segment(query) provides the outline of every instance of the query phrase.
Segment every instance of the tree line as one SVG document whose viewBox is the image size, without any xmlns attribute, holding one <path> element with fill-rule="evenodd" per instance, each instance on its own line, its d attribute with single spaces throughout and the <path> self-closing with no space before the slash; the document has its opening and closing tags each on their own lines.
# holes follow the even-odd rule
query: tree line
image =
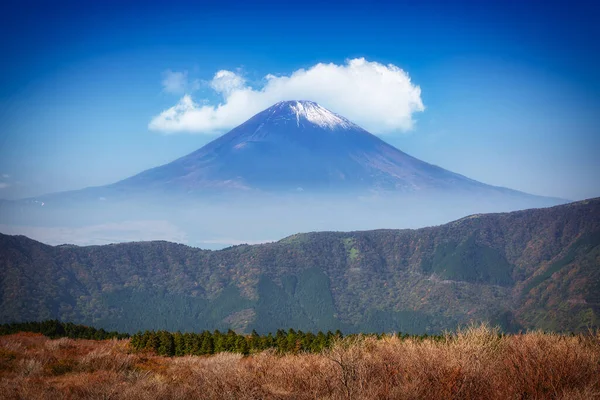
<svg viewBox="0 0 600 400">
<path fill-rule="evenodd" d="M 80 339 L 103 340 L 116 338 L 121 339 L 130 338 L 129 334 L 112 331 L 106 331 L 103 329 L 98 329 L 84 325 L 80 325 L 68 322 L 63 322 L 56 320 L 48 320 L 39 322 L 28 322 L 0 324 L 0 335 L 14 334 L 20 332 L 27 332 L 40 333 L 53 339 L 63 337 L 67 337 L 75 339 Z"/>
<path fill-rule="evenodd" d="M 317 334 L 291 329 L 287 331 L 280 329 L 275 334 L 259 335 L 254 329 L 250 335 L 239 334 L 230 329 L 225 333 L 218 331 L 203 331 L 199 333 L 189 333 L 161 331 L 152 331 L 138 332 L 131 337 L 130 347 L 138 351 L 152 351 L 161 356 L 208 355 L 223 352 L 233 352 L 245 355 L 271 349 L 280 354 L 295 354 L 303 352 L 318 353 L 330 348 L 335 341 L 344 337 L 341 331 L 323 333 L 320 330 Z M 435 336 L 423 335 L 417 336 L 399 333 L 393 334 L 360 334 L 360 336 L 372 336 L 380 339 L 384 337 L 394 335 L 402 339 L 410 337 L 416 339 L 440 339 L 444 336 Z M 359 335 L 347 335 L 350 337 Z"/>
<path fill-rule="evenodd" d="M 0 325 L 0 335 L 14 334 L 20 332 L 29 332 L 40 333 L 51 338 L 69 337 L 75 339 L 89 339 L 93 340 L 122 339 L 130 338 L 130 345 L 133 351 L 152 351 L 161 356 L 210 355 L 222 352 L 233 352 L 245 355 L 271 349 L 279 354 L 318 353 L 330 348 L 335 341 L 345 337 L 339 330 L 315 333 L 292 329 L 286 330 L 280 329 L 274 334 L 259 335 L 254 329 L 251 334 L 239 334 L 230 329 L 226 332 L 214 331 L 203 331 L 199 333 L 158 331 L 141 331 L 133 335 L 111 331 L 55 320 L 48 320 L 39 322 L 8 323 Z M 403 334 L 399 332 L 395 334 L 359 334 L 363 336 L 371 336 L 380 339 L 384 337 L 394 335 L 402 339 L 408 338 L 419 339 L 440 339 L 444 336 L 414 335 Z M 347 337 L 360 336 L 354 334 L 345 336 Z"/>
<path fill-rule="evenodd" d="M 152 331 L 138 332 L 131 337 L 130 346 L 136 350 L 150 350 L 164 356 L 209 355 L 221 352 L 234 352 L 246 355 L 269 349 L 273 349 L 281 354 L 305 352 L 318 353 L 331 346 L 334 339 L 344 337 L 340 331 L 323 333 L 302 332 L 291 329 L 287 331 L 280 329 L 275 334 L 259 335 L 255 330 L 249 335 L 239 334 L 230 329 L 225 333 L 218 331 L 203 331 L 199 333 L 188 333 L 161 331 Z"/>
</svg>

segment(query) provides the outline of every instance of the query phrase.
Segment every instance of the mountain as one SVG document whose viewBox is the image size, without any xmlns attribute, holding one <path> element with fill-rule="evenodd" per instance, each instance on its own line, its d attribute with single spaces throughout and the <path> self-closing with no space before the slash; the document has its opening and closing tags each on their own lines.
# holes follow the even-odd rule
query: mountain
<svg viewBox="0 0 600 400">
<path fill-rule="evenodd" d="M 417 228 L 445 223 L 469 214 L 510 211 L 563 204 L 564 200 L 537 196 L 481 183 L 419 160 L 393 147 L 345 118 L 309 101 L 288 101 L 278 103 L 196 151 L 174 161 L 112 184 L 0 204 L 0 232 L 24 234 L 46 243 L 102 244 L 144 239 L 162 239 L 218 249 L 236 243 L 268 241 L 297 232 L 329 230 L 367 230 L 383 228 Z"/>
<path fill-rule="evenodd" d="M 314 190 L 386 190 L 411 191 L 434 188 L 439 189 L 480 189 L 485 186 L 472 180 L 418 160 L 400 151 L 346 119 L 311 101 L 284 101 L 264 110 L 233 130 L 198 150 L 169 164 L 149 170 L 113 185 L 114 189 L 147 189 L 151 187 L 170 192 L 183 190 L 189 192 L 218 188 L 277 191 Z"/>
<path fill-rule="evenodd" d="M 69 194 L 104 200 L 144 194 L 158 194 L 198 196 L 235 191 L 265 193 L 286 193 L 302 191 L 332 193 L 368 193 L 379 192 L 412 193 L 439 191 L 446 194 L 476 194 L 534 197 L 512 190 L 487 185 L 417 159 L 397 149 L 348 120 L 311 101 L 282 101 L 259 113 L 242 124 L 196 151 L 165 165 L 150 169 L 110 185 L 77 191 Z M 52 202 L 53 196 L 44 196 L 45 202 Z"/>
<path fill-rule="evenodd" d="M 142 329 L 192 330 L 232 328 L 247 332 L 253 329 L 262 332 L 291 327 L 304 330 L 385 331 L 399 330 L 412 333 L 435 332 L 469 322 L 487 320 L 511 330 L 536 328 L 560 331 L 582 331 L 600 326 L 600 198 L 555 207 L 496 214 L 474 215 L 440 226 L 411 230 L 381 230 L 357 232 L 317 232 L 293 235 L 274 243 L 236 246 L 217 251 L 210 251 L 162 241 L 128 243 L 83 247 L 71 245 L 49 246 L 21 236 L 0 235 L 0 322 L 39 320 L 55 318 L 117 330 L 133 332 Z"/>
</svg>

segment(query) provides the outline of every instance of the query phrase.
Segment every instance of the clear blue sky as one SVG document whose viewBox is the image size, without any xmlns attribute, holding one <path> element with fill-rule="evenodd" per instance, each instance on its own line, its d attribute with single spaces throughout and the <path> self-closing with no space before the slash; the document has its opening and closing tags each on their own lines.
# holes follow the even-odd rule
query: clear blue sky
<svg viewBox="0 0 600 400">
<path fill-rule="evenodd" d="M 382 138 L 413 156 L 481 181 L 537 194 L 576 199 L 600 196 L 600 81 L 599 69 L 600 5 L 593 1 L 504 1 L 451 1 L 345 2 L 335 5 L 318 2 L 263 2 L 247 4 L 220 1 L 187 3 L 173 1 L 161 3 L 79 2 L 23 1 L 0 5 L 0 198 L 16 198 L 110 183 L 189 153 L 215 138 L 215 134 L 164 134 L 147 128 L 153 117 L 176 104 L 184 94 L 167 91 L 162 83 L 169 71 L 186 73 L 189 91 L 195 102 L 219 102 L 219 96 L 205 87 L 218 70 L 234 71 L 259 90 L 266 74 L 287 75 L 322 62 L 342 65 L 349 59 L 359 58 L 403 69 L 420 88 L 424 111 L 412 114 L 415 124 L 410 131 L 387 134 Z"/>
</svg>

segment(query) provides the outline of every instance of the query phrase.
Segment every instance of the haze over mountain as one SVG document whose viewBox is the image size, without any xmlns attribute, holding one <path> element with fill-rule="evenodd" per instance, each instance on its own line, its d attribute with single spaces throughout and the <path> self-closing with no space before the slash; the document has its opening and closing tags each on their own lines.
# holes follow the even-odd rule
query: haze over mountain
<svg viewBox="0 0 600 400">
<path fill-rule="evenodd" d="M 311 101 L 282 101 L 257 114 L 244 123 L 192 153 L 171 162 L 109 185 L 41 196 L 0 206 L 0 229 L 6 233 L 22 233 L 51 244 L 63 243 L 94 244 L 143 239 L 166 239 L 215 248 L 229 244 L 267 241 L 301 231 L 391 228 L 414 228 L 443 223 L 473 213 L 507 211 L 560 204 L 564 200 L 536 196 L 513 190 L 484 184 L 412 157 L 344 118 Z M 148 236 L 147 231 L 158 232 L 157 236 Z"/>
<path fill-rule="evenodd" d="M 143 329 L 193 330 L 233 328 L 242 331 L 268 332 L 282 328 L 376 332 L 400 330 L 413 333 L 436 332 L 472 321 L 489 321 L 500 324 L 507 330 L 534 328 L 564 331 L 582 331 L 600 326 L 600 198 L 555 207 L 499 214 L 473 215 L 442 226 L 411 230 L 385 230 L 354 232 L 317 232 L 293 235 L 275 243 L 237 246 L 218 251 L 210 251 L 162 241 L 129 243 L 84 247 L 66 245 L 51 247 L 22 236 L 0 235 L 0 322 L 39 320 L 53 318 L 131 332 Z"/>
</svg>

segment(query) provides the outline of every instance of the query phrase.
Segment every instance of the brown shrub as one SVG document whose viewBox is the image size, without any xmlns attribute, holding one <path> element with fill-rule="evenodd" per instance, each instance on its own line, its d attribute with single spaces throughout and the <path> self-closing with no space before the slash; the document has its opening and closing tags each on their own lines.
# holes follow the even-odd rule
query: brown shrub
<svg viewBox="0 0 600 400">
<path fill-rule="evenodd" d="M 2 348 L 0 348 L 0 371 L 11 370 L 12 370 L 18 353 Z"/>
<path fill-rule="evenodd" d="M 29 359 L 23 359 L 19 360 L 18 371 L 21 376 L 37 376 L 42 374 L 43 370 L 43 364 L 40 360 L 28 358 Z"/>
<path fill-rule="evenodd" d="M 0 363 L 6 367 L 0 370 L 0 397 L 8 399 L 124 399 L 131 400 L 154 399 L 336 399 L 519 399 L 523 398 L 576 400 L 600 398 L 600 334 L 567 336 L 534 332 L 521 335 L 501 336 L 496 329 L 484 325 L 469 327 L 438 340 L 399 339 L 391 336 L 378 340 L 372 337 L 357 336 L 338 340 L 331 349 L 321 354 L 278 355 L 271 350 L 245 357 L 238 354 L 223 353 L 212 356 L 161 357 L 151 354 L 129 354 L 128 341 L 50 340 L 42 337 L 14 335 L 0 339 Z"/>
<path fill-rule="evenodd" d="M 115 340 L 111 340 L 104 342 L 81 358 L 78 363 L 77 368 L 80 371 L 90 372 L 99 371 L 109 371 L 120 372 L 129 370 L 133 368 L 138 358 L 137 356 L 127 353 L 126 348 L 123 344 Z"/>
<path fill-rule="evenodd" d="M 559 398 L 567 393 L 570 397 L 574 393 L 578 393 L 582 388 L 591 389 L 588 385 L 595 382 L 598 390 L 600 358 L 600 342 L 579 336 L 573 337 L 540 333 L 530 333 L 513 337 L 508 340 L 507 356 L 504 360 L 503 370 L 506 375 L 511 377 L 513 392 L 527 398 Z"/>
<path fill-rule="evenodd" d="M 61 375 L 72 372 L 75 368 L 76 364 L 74 360 L 66 359 L 61 359 L 54 362 L 50 363 L 46 365 L 46 369 L 48 370 L 49 374 L 56 375 Z"/>
<path fill-rule="evenodd" d="M 51 351 L 54 351 L 62 349 L 67 349 L 75 347 L 75 340 L 68 338 L 65 337 L 53 340 L 48 340 L 45 344 L 45 348 Z"/>
</svg>

